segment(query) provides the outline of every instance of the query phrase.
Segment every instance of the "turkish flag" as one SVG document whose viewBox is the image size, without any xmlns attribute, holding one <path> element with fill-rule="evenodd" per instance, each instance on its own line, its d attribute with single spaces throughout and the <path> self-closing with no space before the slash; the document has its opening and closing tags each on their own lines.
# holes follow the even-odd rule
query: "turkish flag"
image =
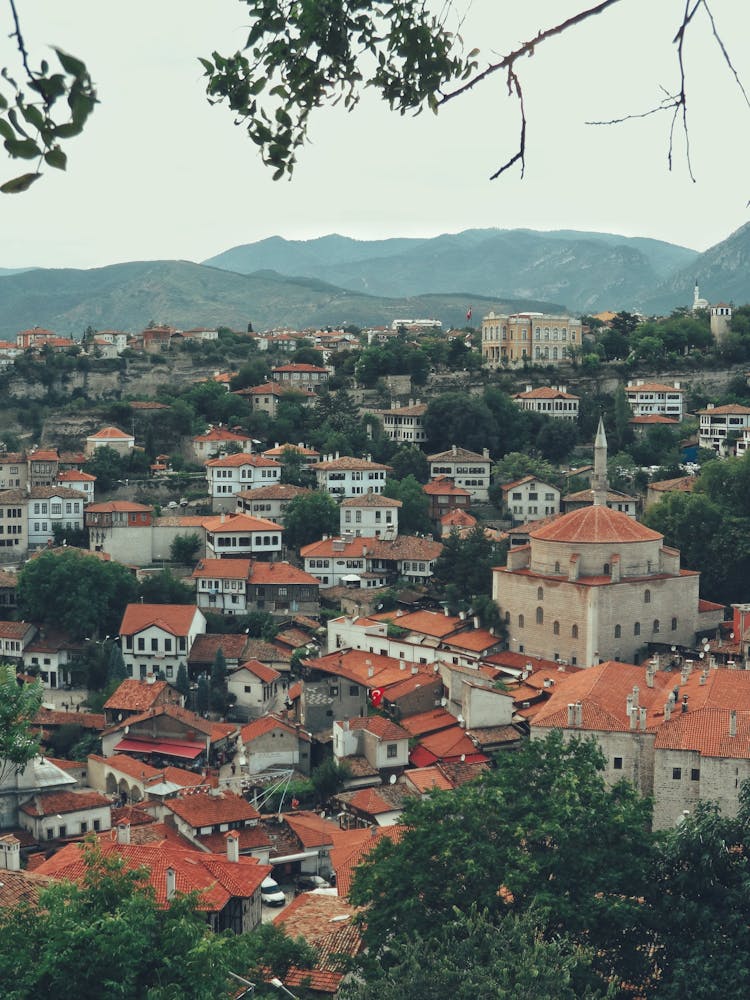
<svg viewBox="0 0 750 1000">
<path fill-rule="evenodd" d="M 467 321 L 471 319 L 472 317 L 472 307 L 470 306 L 467 311 L 466 316 Z"/>
<path fill-rule="evenodd" d="M 384 693 L 382 689 L 377 688 L 370 690 L 370 700 L 373 707 L 379 707 L 382 701 Z"/>
</svg>

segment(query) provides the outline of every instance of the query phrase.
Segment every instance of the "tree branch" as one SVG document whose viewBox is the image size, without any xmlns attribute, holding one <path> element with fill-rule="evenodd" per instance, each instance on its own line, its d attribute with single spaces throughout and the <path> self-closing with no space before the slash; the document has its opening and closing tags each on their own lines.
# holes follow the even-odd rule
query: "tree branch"
<svg viewBox="0 0 750 1000">
<path fill-rule="evenodd" d="M 15 37 L 17 41 L 17 45 L 22 61 L 23 66 L 29 81 L 35 79 L 28 61 L 28 55 L 20 28 L 20 21 L 16 7 L 15 0 L 9 0 L 12 15 L 14 24 L 14 31 L 11 32 L 10 37 Z"/>
</svg>

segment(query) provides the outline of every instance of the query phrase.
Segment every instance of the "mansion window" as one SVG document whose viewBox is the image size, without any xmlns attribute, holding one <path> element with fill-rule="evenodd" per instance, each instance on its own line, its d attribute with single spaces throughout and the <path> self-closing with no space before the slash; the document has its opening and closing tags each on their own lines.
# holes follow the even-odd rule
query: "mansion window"
<svg viewBox="0 0 750 1000">
<path fill-rule="evenodd" d="M 614 630 L 614 636 L 616 639 L 621 637 L 621 624 L 616 624 Z"/>
<path fill-rule="evenodd" d="M 640 636 L 641 632 L 641 627 L 639 622 L 635 622 L 637 623 L 634 623 L 634 636 Z"/>
<path fill-rule="evenodd" d="M 655 633 L 659 633 L 660 629 L 660 621 L 656 618 L 653 623 L 653 632 Z"/>
<path fill-rule="evenodd" d="M 518 624 L 519 628 L 524 628 L 525 622 L 524 616 L 523 614 L 519 614 L 518 619 Z"/>
<path fill-rule="evenodd" d="M 543 624 L 543 609 L 539 606 L 536 610 L 536 623 L 539 625 Z"/>
<path fill-rule="evenodd" d="M 651 591 L 648 589 L 646 589 L 644 595 L 644 603 L 650 603 L 651 601 Z"/>
<path fill-rule="evenodd" d="M 560 634 L 560 626 L 559 621 L 555 621 L 553 624 L 553 634 L 557 636 L 558 635 Z"/>
<path fill-rule="evenodd" d="M 544 588 L 540 587 L 537 590 L 537 600 L 542 602 L 543 598 L 543 589 Z"/>
<path fill-rule="evenodd" d="M 578 627 L 579 626 L 574 624 L 571 629 L 571 637 L 574 639 L 578 639 L 579 635 L 579 631 Z"/>
</svg>

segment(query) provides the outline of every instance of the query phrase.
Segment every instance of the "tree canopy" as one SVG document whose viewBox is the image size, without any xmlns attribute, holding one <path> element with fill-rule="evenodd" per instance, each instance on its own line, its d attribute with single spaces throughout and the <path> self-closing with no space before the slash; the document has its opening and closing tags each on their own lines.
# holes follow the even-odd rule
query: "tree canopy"
<svg viewBox="0 0 750 1000">
<path fill-rule="evenodd" d="M 308 494 L 301 494 L 291 500 L 285 511 L 284 526 L 284 542 L 288 547 L 298 549 L 319 539 L 325 534 L 336 535 L 339 529 L 339 510 L 335 501 L 327 492 L 313 491 Z"/>
<path fill-rule="evenodd" d="M 18 574 L 17 600 L 20 615 L 35 622 L 48 624 L 63 628 L 75 639 L 93 638 L 117 634 L 125 606 L 134 600 L 138 590 L 135 577 L 120 563 L 106 561 L 70 547 L 62 553 L 44 552 L 28 562 Z"/>
<path fill-rule="evenodd" d="M 39 734 L 32 727 L 32 720 L 41 706 L 43 693 L 41 683 L 18 684 L 15 668 L 8 663 L 0 663 L 0 784 L 12 773 L 20 772 L 39 751 Z"/>
</svg>

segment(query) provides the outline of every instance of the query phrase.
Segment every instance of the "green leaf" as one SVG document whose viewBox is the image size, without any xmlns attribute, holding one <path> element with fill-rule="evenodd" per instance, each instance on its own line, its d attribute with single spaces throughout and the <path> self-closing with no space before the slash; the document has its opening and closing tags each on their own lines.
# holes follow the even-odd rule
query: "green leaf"
<svg viewBox="0 0 750 1000">
<path fill-rule="evenodd" d="M 0 109 L 4 110 L 8 108 L 8 103 L 5 97 L 1 94 L 0 95 Z"/>
<path fill-rule="evenodd" d="M 54 128 L 54 134 L 59 138 L 70 138 L 80 134 L 82 130 L 81 125 L 70 123 L 63 123 Z"/>
<path fill-rule="evenodd" d="M 67 155 L 61 150 L 59 146 L 56 146 L 45 153 L 44 158 L 45 162 L 50 166 L 57 169 L 65 170 L 67 163 Z"/>
<path fill-rule="evenodd" d="M 10 156 L 14 158 L 32 159 L 40 155 L 42 151 L 36 142 L 31 139 L 9 139 L 5 141 L 4 145 Z"/>
<path fill-rule="evenodd" d="M 0 118 L 0 136 L 12 141 L 15 140 L 15 133 L 10 124 L 6 121 Z"/>
<path fill-rule="evenodd" d="M 20 109 L 24 119 L 37 129 L 41 130 L 44 126 L 45 120 L 44 116 L 36 106 L 32 105 L 22 105 Z"/>
<path fill-rule="evenodd" d="M 6 182 L 0 187 L 0 192 L 5 193 L 20 193 L 25 191 L 42 175 L 38 173 L 28 173 L 21 175 Z"/>
<path fill-rule="evenodd" d="M 88 75 L 86 66 L 84 62 L 73 56 L 58 48 L 53 48 L 64 70 L 71 75 L 79 78 Z"/>
</svg>

